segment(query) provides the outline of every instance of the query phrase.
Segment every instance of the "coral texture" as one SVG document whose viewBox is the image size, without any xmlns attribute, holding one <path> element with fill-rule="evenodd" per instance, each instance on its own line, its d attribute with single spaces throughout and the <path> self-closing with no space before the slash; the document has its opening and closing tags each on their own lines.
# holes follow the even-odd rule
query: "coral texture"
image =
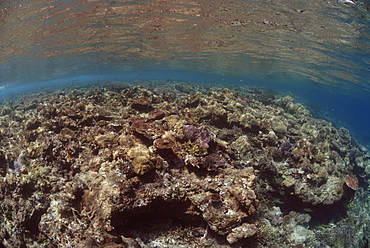
<svg viewBox="0 0 370 248">
<path fill-rule="evenodd" d="M 257 100 L 260 94 L 252 91 L 247 99 L 228 89 L 188 93 L 193 91 L 186 87 L 162 85 L 143 87 L 120 84 L 107 87 L 66 91 L 25 96 L 4 103 L 0 108 L 1 163 L 0 230 L 1 242 L 7 247 L 23 247 L 31 244 L 48 247 L 273 247 L 272 243 L 280 241 L 281 247 L 307 244 L 310 248 L 320 243 L 315 231 L 306 225 L 320 209 L 328 209 L 334 204 L 345 204 L 346 199 L 352 199 L 354 190 L 346 194 L 345 185 L 353 189 L 358 189 L 354 168 L 363 172 L 362 183 L 368 179 L 365 168 L 370 156 L 344 129 L 338 130 L 325 121 L 313 119 L 302 105 L 294 103 L 292 97 L 272 98 L 265 104 Z M 176 87 L 186 90 L 179 93 Z"/>
</svg>

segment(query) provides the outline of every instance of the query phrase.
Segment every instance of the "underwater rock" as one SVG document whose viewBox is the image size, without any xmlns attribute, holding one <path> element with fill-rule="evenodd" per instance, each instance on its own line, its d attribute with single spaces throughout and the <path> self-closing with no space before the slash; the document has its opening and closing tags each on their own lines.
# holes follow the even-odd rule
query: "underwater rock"
<svg viewBox="0 0 370 248">
<path fill-rule="evenodd" d="M 253 236 L 258 230 L 258 228 L 253 224 L 244 223 L 243 225 L 237 227 L 232 229 L 231 233 L 227 235 L 226 240 L 231 244 L 235 243 L 241 239 L 243 238 L 247 238 Z"/>
<path fill-rule="evenodd" d="M 288 239 L 292 244 L 296 244 L 296 245 L 305 243 L 308 240 L 313 238 L 314 232 L 302 226 L 299 225 L 294 228 L 294 230 L 288 235 Z"/>
<path fill-rule="evenodd" d="M 370 156 L 345 130 L 338 130 L 325 121 L 313 119 L 305 108 L 290 97 L 255 96 L 251 98 L 241 97 L 237 92 L 227 89 L 191 93 L 177 92 L 176 85 L 162 83 L 155 87 L 130 86 L 125 85 L 83 90 L 66 91 L 40 95 L 36 100 L 34 96 L 22 96 L 23 102 L 32 102 L 32 107 L 26 108 L 6 100 L 0 107 L 0 124 L 0 180 L 0 211 L 0 238 L 5 247 L 43 246 L 48 247 L 153 247 L 160 243 L 163 247 L 178 246 L 197 247 L 204 245 L 219 247 L 274 247 L 278 244 L 285 248 L 302 245 L 313 247 L 321 242 L 319 232 L 311 221 L 319 211 L 308 214 L 303 209 L 327 210 L 351 200 L 354 194 L 345 195 L 345 186 L 355 189 L 356 193 L 367 192 L 358 185 L 369 180 L 367 168 Z M 349 221 L 342 224 L 344 230 Z M 356 228 L 361 228 L 362 224 L 356 224 Z"/>
<path fill-rule="evenodd" d="M 225 175 L 220 175 L 216 178 L 208 177 L 204 179 L 202 188 L 206 190 L 201 193 L 193 193 L 189 195 L 189 198 L 194 205 L 201 211 L 203 217 L 207 222 L 211 229 L 221 234 L 229 234 L 234 232 L 239 233 L 238 229 L 234 230 L 234 226 L 244 226 L 246 217 L 251 216 L 255 213 L 258 205 L 258 201 L 253 191 L 255 176 L 252 168 L 250 167 L 238 171 L 238 174 L 234 174 L 236 170 L 230 168 L 223 171 Z M 243 237 L 233 233 L 230 238 L 233 242 Z M 207 190 L 212 188 L 216 193 L 212 193 Z M 253 225 L 247 226 L 252 228 Z M 250 232 L 250 235 L 255 234 Z"/>
</svg>

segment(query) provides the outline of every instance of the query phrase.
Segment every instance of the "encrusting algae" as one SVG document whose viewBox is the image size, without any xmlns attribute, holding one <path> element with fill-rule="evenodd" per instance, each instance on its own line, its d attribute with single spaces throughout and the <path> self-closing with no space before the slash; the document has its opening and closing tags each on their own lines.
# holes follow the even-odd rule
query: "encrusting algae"
<svg viewBox="0 0 370 248">
<path fill-rule="evenodd" d="M 308 110 L 288 96 L 281 98 L 257 89 L 246 90 L 244 97 L 229 89 L 206 90 L 197 85 L 199 92 L 192 91 L 191 85 L 154 83 L 145 87 L 121 84 L 107 84 L 103 87 L 48 93 L 29 94 L 3 103 L 0 108 L 1 165 L 0 240 L 5 247 L 41 246 L 48 247 L 277 247 L 323 247 L 335 245 L 336 240 L 347 239 L 359 246 L 366 238 L 366 231 L 362 236 L 351 232 L 330 239 L 334 225 L 322 230 L 323 223 L 335 220 L 343 231 L 348 223 L 360 229 L 366 222 L 347 222 L 346 207 L 358 195 L 366 194 L 365 188 L 360 186 L 369 184 L 367 169 L 370 159 L 369 153 L 353 139 L 345 129 L 336 129 L 328 122 L 312 118 Z"/>
</svg>

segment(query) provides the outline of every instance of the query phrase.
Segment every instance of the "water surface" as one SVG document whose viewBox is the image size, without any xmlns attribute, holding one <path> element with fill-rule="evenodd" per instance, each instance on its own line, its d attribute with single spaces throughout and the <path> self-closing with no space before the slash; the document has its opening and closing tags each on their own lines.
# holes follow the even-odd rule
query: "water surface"
<svg viewBox="0 0 370 248">
<path fill-rule="evenodd" d="M 337 118 L 339 123 L 352 131 L 363 144 L 370 143 L 368 109 L 370 105 L 369 86 L 370 66 L 369 43 L 370 38 L 369 21 L 369 1 L 344 0 L 326 1 L 321 0 L 301 1 L 272 0 L 254 1 L 187 1 L 181 0 L 159 1 L 50 1 L 33 0 L 29 1 L 2 1 L 0 5 L 0 84 L 5 87 L 18 87 L 8 92 L 20 91 L 19 85 L 29 84 L 28 88 L 43 87 L 47 84 L 104 80 L 151 79 L 219 82 L 261 86 L 295 95 L 314 104 Z"/>
</svg>

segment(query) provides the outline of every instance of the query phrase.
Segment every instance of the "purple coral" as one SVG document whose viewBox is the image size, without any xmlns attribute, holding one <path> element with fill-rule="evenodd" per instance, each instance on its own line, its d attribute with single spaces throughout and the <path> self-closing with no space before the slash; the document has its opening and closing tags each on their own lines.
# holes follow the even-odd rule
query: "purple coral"
<svg viewBox="0 0 370 248">
<path fill-rule="evenodd" d="M 201 146 L 207 146 L 208 144 L 211 140 L 211 136 L 208 131 L 204 130 L 201 130 L 199 134 L 195 141 L 195 143 Z"/>
<path fill-rule="evenodd" d="M 219 168 L 223 168 L 226 166 L 227 162 L 227 161 L 224 157 L 219 154 L 215 153 L 208 154 L 205 158 L 204 164 L 207 169 L 207 170 L 211 171 L 215 171 Z"/>
<path fill-rule="evenodd" d="M 295 145 L 294 144 L 289 142 L 290 141 L 285 141 L 280 144 L 280 149 L 283 153 L 285 156 L 290 154 L 295 148 Z"/>
<path fill-rule="evenodd" d="M 183 128 L 183 133 L 184 131 L 185 138 L 192 140 L 194 140 L 199 136 L 200 130 L 196 127 L 192 125 L 185 125 Z"/>
<path fill-rule="evenodd" d="M 209 142 L 211 141 L 211 137 L 210 133 L 206 130 L 201 130 L 196 127 L 197 126 L 189 125 L 185 125 L 183 128 L 183 130 L 185 137 L 186 138 L 192 141 L 196 144 L 203 147 L 207 147 Z"/>
</svg>

